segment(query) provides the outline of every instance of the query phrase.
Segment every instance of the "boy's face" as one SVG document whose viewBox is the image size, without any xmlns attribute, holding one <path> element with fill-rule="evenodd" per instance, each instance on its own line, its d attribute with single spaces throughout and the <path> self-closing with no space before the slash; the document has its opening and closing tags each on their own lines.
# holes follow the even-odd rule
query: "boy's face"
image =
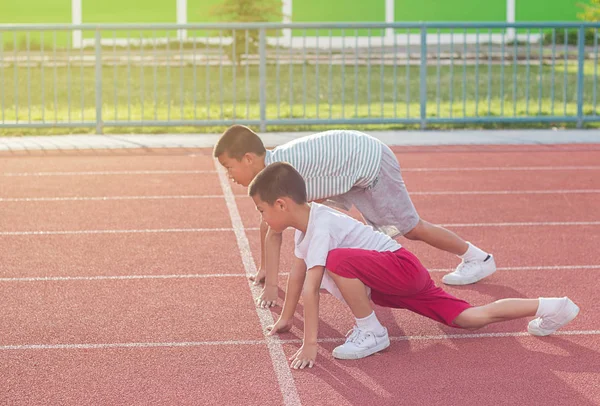
<svg viewBox="0 0 600 406">
<path fill-rule="evenodd" d="M 253 167 L 253 162 L 254 156 L 251 154 L 246 154 L 238 161 L 237 159 L 230 157 L 227 152 L 217 157 L 220 163 L 227 171 L 228 175 L 234 182 L 243 186 L 247 187 L 253 179 L 255 175 Z"/>
<path fill-rule="evenodd" d="M 276 232 L 281 232 L 289 226 L 289 213 L 287 209 L 287 202 L 283 199 L 277 199 L 272 206 L 261 200 L 258 194 L 252 197 L 252 198 L 258 211 L 261 213 L 262 220 L 267 223 L 272 230 Z"/>
</svg>

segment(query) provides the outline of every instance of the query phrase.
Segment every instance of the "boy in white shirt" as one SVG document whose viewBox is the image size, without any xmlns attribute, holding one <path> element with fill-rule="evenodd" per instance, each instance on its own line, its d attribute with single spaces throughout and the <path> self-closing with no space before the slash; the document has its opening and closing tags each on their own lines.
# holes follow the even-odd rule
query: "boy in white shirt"
<svg viewBox="0 0 600 406">
<path fill-rule="evenodd" d="M 334 349 L 333 356 L 340 359 L 355 359 L 365 357 L 389 347 L 389 339 L 386 328 L 379 323 L 370 301 L 382 306 L 407 309 L 452 327 L 474 329 L 496 322 L 525 317 L 537 317 L 529 323 L 528 330 L 531 334 L 541 336 L 551 334 L 578 316 L 579 308 L 569 298 L 504 299 L 482 306 L 475 307 L 447 293 L 433 283 L 428 272 L 414 255 L 388 236 L 337 211 L 317 203 L 307 203 L 305 182 L 301 176 L 290 164 L 279 162 L 268 166 L 255 177 L 249 187 L 249 193 L 264 221 L 277 233 L 289 227 L 295 228 L 295 255 L 306 263 L 305 269 L 293 268 L 289 276 L 286 297 L 282 313 L 275 325 L 270 327 L 271 334 L 287 331 L 291 328 L 292 318 L 301 293 L 304 300 L 304 343 L 290 360 L 293 368 L 313 367 L 316 358 L 319 294 L 321 286 L 347 303 L 356 319 L 356 325 L 344 344 Z"/>
</svg>

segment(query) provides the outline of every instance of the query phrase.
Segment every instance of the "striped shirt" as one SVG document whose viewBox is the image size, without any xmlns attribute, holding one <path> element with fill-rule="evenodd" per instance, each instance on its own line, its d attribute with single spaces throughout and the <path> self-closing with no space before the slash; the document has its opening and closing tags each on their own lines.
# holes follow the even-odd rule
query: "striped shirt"
<svg viewBox="0 0 600 406">
<path fill-rule="evenodd" d="M 266 153 L 265 160 L 265 165 L 277 162 L 286 162 L 292 165 L 301 175 L 306 183 L 308 201 L 318 200 L 341 195 L 349 191 L 352 187 L 367 188 L 375 181 L 380 169 L 382 153 L 382 145 L 380 141 L 373 137 L 358 131 L 344 130 L 331 130 L 300 138 L 284 144 Z"/>
</svg>

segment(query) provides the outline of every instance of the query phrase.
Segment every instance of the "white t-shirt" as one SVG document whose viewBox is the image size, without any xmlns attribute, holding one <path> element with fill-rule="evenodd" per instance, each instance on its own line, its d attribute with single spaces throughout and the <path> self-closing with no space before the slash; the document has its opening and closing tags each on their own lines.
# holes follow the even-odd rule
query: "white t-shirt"
<svg viewBox="0 0 600 406">
<path fill-rule="evenodd" d="M 400 244 L 386 235 L 338 211 L 317 203 L 311 203 L 310 217 L 306 233 L 296 230 L 295 237 L 295 255 L 299 258 L 304 260 L 308 269 L 318 266 L 325 266 L 329 251 L 338 248 L 355 248 L 382 252 L 389 251 L 393 252 L 401 248 Z M 343 297 L 332 279 L 325 273 L 320 287 L 325 289 L 342 301 Z"/>
</svg>

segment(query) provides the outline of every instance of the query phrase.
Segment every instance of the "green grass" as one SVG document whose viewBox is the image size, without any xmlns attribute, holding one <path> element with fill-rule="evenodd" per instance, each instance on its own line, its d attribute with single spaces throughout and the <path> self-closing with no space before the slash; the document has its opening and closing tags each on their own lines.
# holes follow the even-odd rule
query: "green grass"
<svg viewBox="0 0 600 406">
<path fill-rule="evenodd" d="M 234 71 L 231 67 L 170 67 L 119 67 L 103 67 L 103 120 L 173 120 L 236 119 L 259 119 L 258 67 Z M 380 66 L 372 66 L 369 72 L 367 67 L 319 66 L 319 81 L 317 85 L 316 67 L 294 65 L 291 70 L 286 64 L 277 72 L 275 65 L 267 67 L 267 118 L 356 118 L 379 117 L 419 118 L 419 68 L 387 67 L 381 73 Z M 493 66 L 489 73 L 488 68 L 462 67 L 459 63 L 451 73 L 449 66 L 442 66 L 439 75 L 435 66 L 427 70 L 427 117 L 523 116 L 576 114 L 576 71 L 573 66 L 552 68 L 547 66 L 542 69 L 540 98 L 539 67 L 504 68 L 503 82 L 501 66 Z M 95 120 L 95 73 L 93 68 L 73 66 L 57 68 L 13 68 L 0 69 L 0 121 L 22 121 L 71 122 L 91 121 Z M 584 113 L 592 114 L 594 107 L 594 66 L 586 64 L 584 90 Z M 80 129 L 42 130 L 0 129 L 1 134 L 12 134 L 93 131 Z M 191 128 L 161 128 L 143 131 L 186 132 Z M 114 128 L 106 131 L 121 133 L 134 129 Z M 399 125 L 388 125 L 375 128 L 397 128 Z M 301 129 L 307 126 L 293 126 L 286 129 Z M 600 99 L 600 92 L 596 83 L 596 97 Z M 554 99 L 551 92 L 554 74 Z M 210 130 L 194 128 L 194 132 Z"/>
</svg>

